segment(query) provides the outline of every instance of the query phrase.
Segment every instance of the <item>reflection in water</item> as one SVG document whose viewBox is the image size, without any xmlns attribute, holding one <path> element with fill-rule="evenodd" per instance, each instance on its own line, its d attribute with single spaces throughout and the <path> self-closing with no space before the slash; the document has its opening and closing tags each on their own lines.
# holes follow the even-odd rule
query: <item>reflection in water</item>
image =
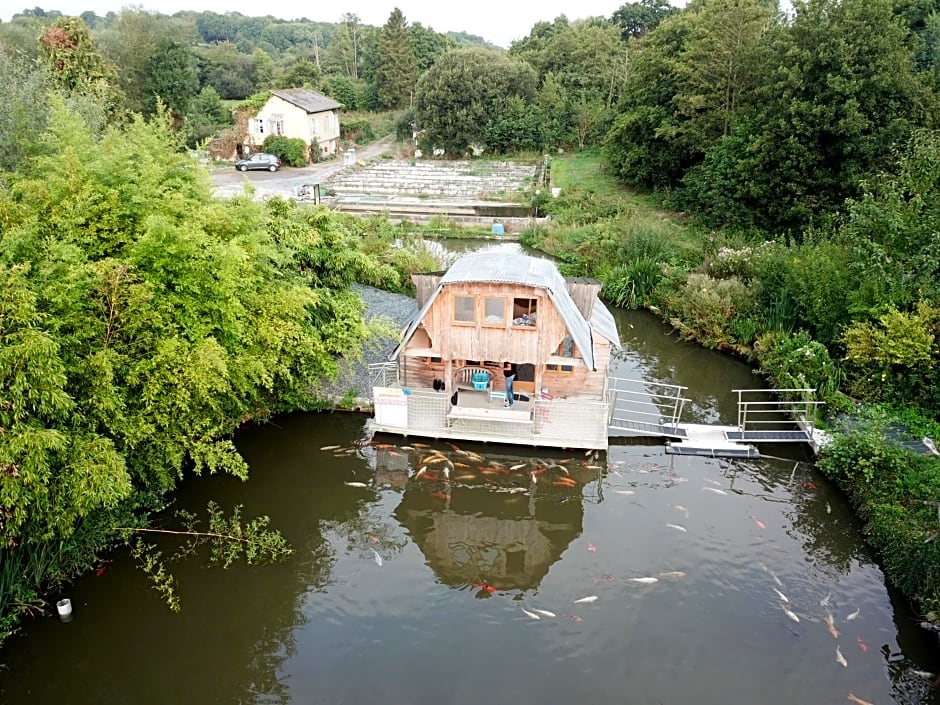
<svg viewBox="0 0 940 705">
<path fill-rule="evenodd" d="M 583 508 L 580 499 L 550 494 L 533 496 L 528 493 L 503 493 L 496 486 L 460 484 L 451 487 L 444 507 L 437 491 L 431 492 L 425 484 L 406 489 L 394 514 L 424 555 L 428 564 L 442 583 L 459 588 L 469 585 L 490 586 L 500 590 L 523 590 L 536 588 L 570 543 L 582 533 Z"/>
</svg>

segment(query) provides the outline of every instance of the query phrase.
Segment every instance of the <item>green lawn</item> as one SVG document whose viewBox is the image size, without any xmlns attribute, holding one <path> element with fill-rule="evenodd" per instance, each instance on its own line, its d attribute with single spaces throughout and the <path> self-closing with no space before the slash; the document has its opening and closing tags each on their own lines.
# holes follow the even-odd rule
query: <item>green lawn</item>
<svg viewBox="0 0 940 705">
<path fill-rule="evenodd" d="M 602 155 L 597 150 L 587 150 L 582 152 L 566 154 L 552 157 L 551 164 L 551 185 L 566 190 L 577 189 L 591 191 L 601 197 L 612 197 L 640 209 L 647 209 L 663 214 L 653 197 L 637 193 L 622 186 L 610 175 L 604 172 Z"/>
</svg>

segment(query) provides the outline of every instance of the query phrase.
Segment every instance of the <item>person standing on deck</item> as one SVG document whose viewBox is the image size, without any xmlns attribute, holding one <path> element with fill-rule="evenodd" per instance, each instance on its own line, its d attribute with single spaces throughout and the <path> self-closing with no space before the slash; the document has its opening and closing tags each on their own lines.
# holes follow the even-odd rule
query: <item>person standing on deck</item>
<svg viewBox="0 0 940 705">
<path fill-rule="evenodd" d="M 503 365 L 503 370 L 505 381 L 505 389 L 506 399 L 504 406 L 512 408 L 514 401 L 513 388 L 513 384 L 516 374 L 517 369 L 515 364 L 504 360 Z"/>
</svg>

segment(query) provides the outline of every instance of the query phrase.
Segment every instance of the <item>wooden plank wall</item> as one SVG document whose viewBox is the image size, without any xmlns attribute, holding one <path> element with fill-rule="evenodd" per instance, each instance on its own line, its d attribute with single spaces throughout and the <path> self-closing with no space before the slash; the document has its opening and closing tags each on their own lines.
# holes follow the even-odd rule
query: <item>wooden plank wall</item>
<svg viewBox="0 0 940 705">
<path fill-rule="evenodd" d="M 580 311 L 586 320 L 590 320 L 594 305 L 601 288 L 601 283 L 596 280 L 585 278 L 573 278 L 565 280 L 568 291 Z"/>
<path fill-rule="evenodd" d="M 411 275 L 416 288 L 416 299 L 418 310 L 422 308 L 428 299 L 438 286 L 443 276 L 443 273 L 416 273 Z"/>
<path fill-rule="evenodd" d="M 450 390 L 452 373 L 467 360 L 495 363 L 490 368 L 494 373 L 494 388 L 501 385 L 500 362 L 507 360 L 520 364 L 529 363 L 535 366 L 534 390 L 546 387 L 554 397 L 582 397 L 601 399 L 606 389 L 606 379 L 611 350 L 610 342 L 595 335 L 595 362 L 598 372 L 588 370 L 580 360 L 573 360 L 573 371 L 567 372 L 544 369 L 545 363 L 556 351 L 568 332 L 564 322 L 544 290 L 534 287 L 497 283 L 473 283 L 460 286 L 449 285 L 439 295 L 425 317 L 424 324 L 436 351 L 442 356 L 442 363 L 433 363 L 424 358 L 404 358 L 404 382 L 407 386 L 432 388 L 434 379 L 443 379 Z M 537 300 L 537 327 L 511 327 L 509 318 L 504 326 L 487 326 L 483 324 L 483 299 L 487 296 L 511 298 L 533 298 Z M 472 325 L 457 325 L 453 324 L 454 298 L 461 295 L 479 297 L 476 323 Z M 600 284 L 587 280 L 573 283 L 579 298 L 595 297 Z M 417 336 L 410 347 L 425 348 L 425 341 Z M 430 292 L 432 275 L 423 275 Z"/>
</svg>

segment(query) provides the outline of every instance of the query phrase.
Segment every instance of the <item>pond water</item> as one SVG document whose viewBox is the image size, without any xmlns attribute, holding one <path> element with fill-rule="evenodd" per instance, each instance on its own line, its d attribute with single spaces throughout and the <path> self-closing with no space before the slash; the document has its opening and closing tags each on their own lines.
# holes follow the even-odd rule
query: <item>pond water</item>
<svg viewBox="0 0 940 705">
<path fill-rule="evenodd" d="M 295 549 L 288 561 L 272 566 L 210 569 L 203 554 L 173 565 L 183 612 L 171 613 L 124 552 L 116 553 L 106 573 L 81 578 L 67 590 L 76 612 L 70 625 L 49 617 L 30 624 L 0 652 L 0 702 L 10 705 L 121 703 L 262 703 L 431 705 L 612 703 L 724 705 L 731 703 L 844 703 L 850 695 L 872 703 L 940 703 L 925 674 L 940 671 L 935 638 L 925 633 L 903 599 L 889 589 L 842 495 L 819 474 L 800 448 L 764 445 L 761 460 L 734 460 L 666 455 L 661 444 L 629 441 L 598 457 L 491 445 L 422 443 L 420 439 L 372 438 L 362 415 L 296 414 L 237 434 L 236 443 L 252 468 L 248 482 L 214 476 L 186 482 L 172 505 L 203 514 L 210 499 L 227 509 L 242 504 L 245 517 L 267 514 Z M 692 404 L 686 420 L 733 423 L 736 417 L 734 388 L 760 386 L 749 366 L 678 340 L 660 322 L 643 313 L 618 311 L 624 353 L 617 362 L 620 375 L 687 385 Z M 448 482 L 441 473 L 443 454 L 454 465 Z"/>
</svg>

